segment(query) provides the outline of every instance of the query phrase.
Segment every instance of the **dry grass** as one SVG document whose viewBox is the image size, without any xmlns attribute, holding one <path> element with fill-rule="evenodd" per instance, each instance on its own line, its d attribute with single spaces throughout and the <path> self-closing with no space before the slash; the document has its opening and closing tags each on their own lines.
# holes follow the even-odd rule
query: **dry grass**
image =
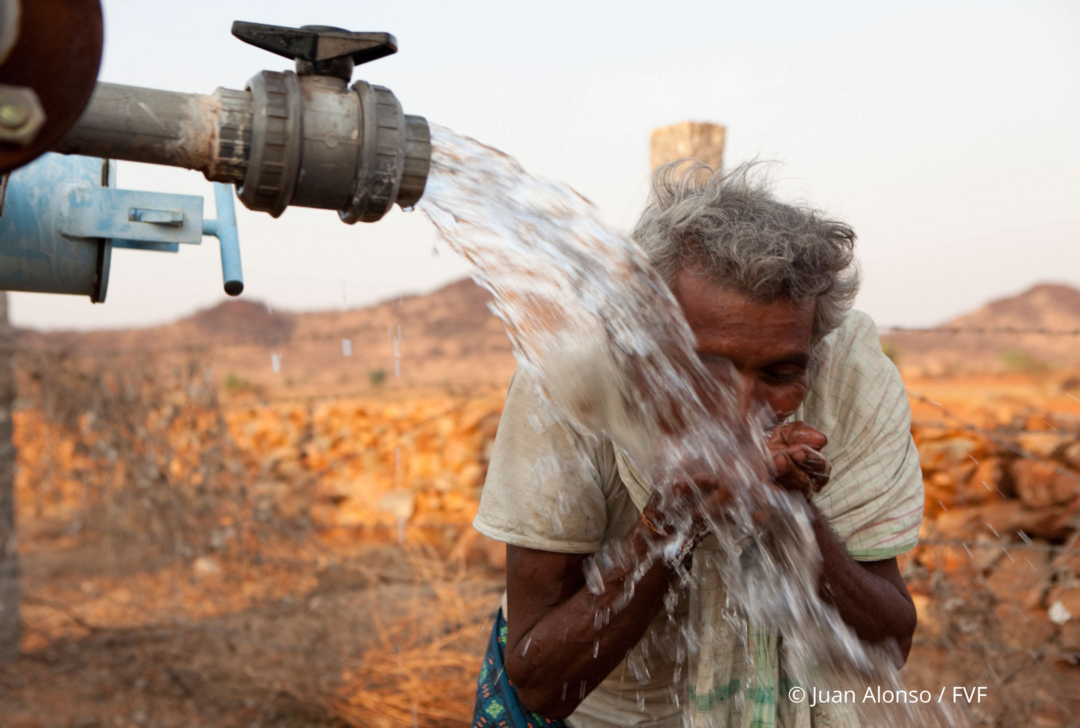
<svg viewBox="0 0 1080 728">
<path fill-rule="evenodd" d="M 502 573 L 464 561 L 475 545 L 466 536 L 499 407 L 485 400 L 411 402 L 364 407 L 353 401 L 306 407 L 266 404 L 241 410 L 223 407 L 200 362 L 160 367 L 150 360 L 96 366 L 62 358 L 23 363 L 18 418 L 25 635 L 20 662 L 0 670 L 0 726 L 171 726 L 432 728 L 467 724 L 471 715 L 477 674 L 502 586 Z M 1066 589 L 1064 564 L 1045 556 L 1047 544 L 995 543 L 996 561 L 973 570 L 962 546 L 929 545 L 901 560 L 923 620 L 907 673 L 914 685 L 987 685 L 995 696 L 975 717 L 981 724 L 1063 726 L 1080 713 L 1075 666 L 1060 654 L 1076 648 L 1080 623 L 1058 628 L 1045 620 L 1046 606 Z M 415 509 L 405 534 L 412 546 L 386 545 L 398 537 L 397 523 L 373 524 L 379 493 L 391 486 L 415 492 Z M 964 454 L 935 468 L 968 478 Z M 934 481 L 942 506 L 955 510 L 945 481 Z M 927 384 L 971 398 L 958 382 Z M 1056 391 L 1039 405 L 1056 412 L 1063 396 Z M 1003 419 L 987 404 L 987 427 Z M 1005 546 L 1024 568 L 1013 574 Z M 1033 407 L 1028 388 L 1016 391 L 1026 407 Z M 1038 604 L 1011 603 L 1036 592 Z"/>
<path fill-rule="evenodd" d="M 334 714 L 353 724 L 385 728 L 468 725 L 472 712 L 476 680 L 492 607 L 491 594 L 479 590 L 464 577 L 436 558 L 413 555 L 417 575 L 431 592 L 423 599 L 418 591 L 408 605 L 406 617 L 391 621 L 383 620 L 383 609 L 376 610 L 374 643 L 365 654 L 363 664 L 345 674 L 339 697 L 332 705 Z"/>
</svg>

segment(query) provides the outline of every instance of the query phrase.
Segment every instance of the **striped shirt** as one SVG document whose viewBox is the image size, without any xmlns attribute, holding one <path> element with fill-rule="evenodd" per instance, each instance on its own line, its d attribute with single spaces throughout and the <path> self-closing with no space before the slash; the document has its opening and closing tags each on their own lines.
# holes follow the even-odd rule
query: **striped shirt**
<svg viewBox="0 0 1080 728">
<path fill-rule="evenodd" d="M 854 560 L 876 561 L 894 557 L 915 547 L 922 516 L 923 490 L 918 455 L 910 434 L 910 409 L 899 371 L 883 353 L 873 321 L 865 313 L 851 311 L 842 325 L 817 345 L 819 369 L 805 401 L 792 417 L 824 433 L 829 440 L 823 452 L 833 465 L 831 480 L 813 502 Z M 635 523 L 651 489 L 609 440 L 583 437 L 552 417 L 530 378 L 520 369 L 511 382 L 474 527 L 485 535 L 508 544 L 561 553 L 592 553 L 606 540 L 622 538 Z M 692 603 L 688 594 L 681 594 L 673 626 L 666 613 L 660 613 L 641 643 L 668 643 L 680 620 L 695 619 L 713 625 L 714 644 L 699 652 L 693 680 L 674 681 L 683 666 L 654 648 L 646 671 L 641 671 L 641 662 L 628 658 L 583 701 L 568 721 L 576 728 L 680 726 L 687 702 L 692 713 L 711 716 L 711 725 L 772 728 L 844 724 L 846 717 L 835 712 L 851 706 L 821 705 L 814 709 L 787 700 L 788 676 L 784 671 L 782 641 L 774 631 L 752 629 L 741 638 L 725 633 L 719 614 L 723 599 L 723 584 L 703 578 Z M 745 675 L 747 651 L 754 655 L 755 676 Z M 756 686 L 741 700 L 736 699 L 750 683 Z M 708 558 L 707 542 L 695 561 Z"/>
</svg>

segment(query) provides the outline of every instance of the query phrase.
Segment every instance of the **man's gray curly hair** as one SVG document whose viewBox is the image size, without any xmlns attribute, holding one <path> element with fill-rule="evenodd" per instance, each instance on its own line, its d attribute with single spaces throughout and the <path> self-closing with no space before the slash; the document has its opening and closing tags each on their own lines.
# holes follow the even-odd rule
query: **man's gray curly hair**
<svg viewBox="0 0 1080 728">
<path fill-rule="evenodd" d="M 784 297 L 800 303 L 815 298 L 817 302 L 812 338 L 814 345 L 841 324 L 852 305 L 861 281 L 854 256 L 855 234 L 850 226 L 828 218 L 812 207 L 790 205 L 776 200 L 756 163 L 745 164 L 723 174 L 693 160 L 680 160 L 656 169 L 649 202 L 632 234 L 646 252 L 653 266 L 670 286 L 680 269 L 694 269 L 706 274 L 718 283 L 733 286 L 750 297 L 767 303 Z"/>
</svg>

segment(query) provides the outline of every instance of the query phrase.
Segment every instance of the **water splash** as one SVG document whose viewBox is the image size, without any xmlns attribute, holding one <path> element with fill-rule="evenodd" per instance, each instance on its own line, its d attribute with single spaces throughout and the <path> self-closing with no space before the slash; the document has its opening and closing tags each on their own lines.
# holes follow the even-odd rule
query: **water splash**
<svg viewBox="0 0 1080 728">
<path fill-rule="evenodd" d="M 896 691 L 902 684 L 888 657 L 865 647 L 817 592 L 820 559 L 805 502 L 764 484 L 769 480 L 764 415 L 739 416 L 736 373 L 707 371 L 696 356 L 694 336 L 672 294 L 631 237 L 611 231 L 593 205 L 570 188 L 532 177 L 507 155 L 432 124 L 432 164 L 424 196 L 419 203 L 451 248 L 471 263 L 473 278 L 494 295 L 493 312 L 503 321 L 520 365 L 532 375 L 552 408 L 579 431 L 607 435 L 660 494 L 661 513 L 678 534 L 670 544 L 631 564 L 618 548 L 606 548 L 585 563 L 587 587 L 596 594 L 604 589 L 600 566 L 619 562 L 634 569 L 616 609 L 631 599 L 635 583 L 658 559 L 674 559 L 697 536 L 699 504 L 673 494 L 671 485 L 685 480 L 691 468 L 729 474 L 733 493 L 724 513 L 706 524 L 716 547 L 682 576 L 700 590 L 705 581 L 723 585 L 727 595 L 700 623 L 671 630 L 680 661 L 700 654 L 726 625 L 745 637 L 748 624 L 769 626 L 783 633 L 785 670 L 804 685 L 881 684 Z M 958 717 L 920 706 L 877 712 L 856 706 L 873 725 L 956 725 Z M 635 679 L 649 679 L 649 641 L 643 640 L 626 659 Z M 712 725 L 709 716 L 687 713 L 688 718 Z M 763 509 L 770 514 L 763 526 L 753 516 Z M 753 655 L 747 650 L 748 675 L 754 676 Z M 689 680 L 696 679 L 691 659 Z"/>
</svg>

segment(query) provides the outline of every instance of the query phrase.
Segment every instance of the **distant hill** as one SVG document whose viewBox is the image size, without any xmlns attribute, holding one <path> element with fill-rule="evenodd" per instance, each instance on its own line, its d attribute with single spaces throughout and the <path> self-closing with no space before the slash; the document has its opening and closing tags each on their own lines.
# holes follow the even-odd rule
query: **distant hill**
<svg viewBox="0 0 1080 728">
<path fill-rule="evenodd" d="M 490 295 L 470 280 L 463 280 L 426 295 L 405 296 L 360 309 L 307 313 L 271 312 L 264 304 L 244 299 L 226 301 L 170 324 L 142 329 L 86 332 L 41 332 L 21 329 L 16 335 L 19 347 L 61 349 L 90 355 L 111 356 L 128 352 L 166 359 L 193 356 L 205 360 L 231 389 L 278 395 L 294 394 L 359 393 L 405 389 L 470 389 L 505 386 L 516 365 L 502 323 L 489 312 Z M 280 354 L 280 372 L 272 372 L 271 354 Z M 351 356 L 344 356 L 343 339 L 351 343 Z M 398 353 L 400 377 L 395 374 L 395 345 Z"/>
<path fill-rule="evenodd" d="M 1017 334 L 1004 332 L 962 333 L 943 331 L 939 333 L 896 332 L 883 336 L 883 340 L 891 343 L 902 366 L 922 368 L 929 373 L 955 371 L 1003 371 L 1080 366 L 1080 336 Z M 1013 329 L 1017 330 L 1080 331 L 1080 290 L 1064 284 L 1039 284 L 1018 295 L 992 301 L 978 309 L 942 324 L 939 329 L 990 330 Z"/>
<path fill-rule="evenodd" d="M 17 346 L 27 349 L 44 348 L 121 359 L 124 352 L 165 361 L 192 357 L 212 367 L 215 375 L 233 394 L 263 396 L 342 394 L 427 390 L 460 391 L 505 387 L 516 365 L 502 323 L 489 312 L 490 295 L 470 280 L 462 280 L 429 294 L 405 296 L 360 309 L 306 313 L 271 311 L 262 303 L 244 299 L 226 301 L 168 325 L 139 329 L 87 332 L 41 332 L 21 329 L 16 335 Z M 943 333 L 886 333 L 882 340 L 891 345 L 902 368 L 933 374 L 964 371 L 989 372 L 1080 365 L 1080 336 L 1058 336 Z M 1067 285 L 1041 284 L 1019 295 L 995 301 L 943 324 L 941 328 L 1080 330 L 1080 291 Z M 280 372 L 272 371 L 271 354 L 280 355 Z M 343 338 L 351 343 L 351 357 L 343 354 Z M 395 374 L 395 345 L 398 353 L 400 377 Z"/>
</svg>

